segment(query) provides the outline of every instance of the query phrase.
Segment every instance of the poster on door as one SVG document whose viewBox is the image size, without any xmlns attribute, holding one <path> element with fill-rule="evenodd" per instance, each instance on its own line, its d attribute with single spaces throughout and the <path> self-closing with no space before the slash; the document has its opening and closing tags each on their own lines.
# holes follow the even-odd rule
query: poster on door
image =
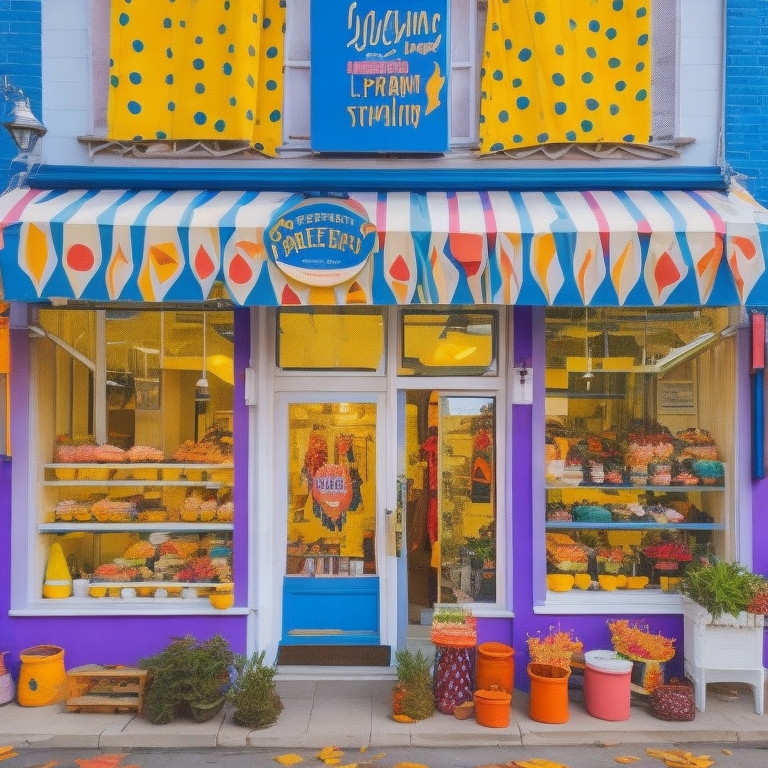
<svg viewBox="0 0 768 768">
<path fill-rule="evenodd" d="M 449 53 L 448 0 L 326 0 L 311 4 L 311 145 L 315 151 L 352 153 L 369 152 L 438 153 L 447 151 L 449 136 L 447 95 L 449 91 Z"/>
</svg>

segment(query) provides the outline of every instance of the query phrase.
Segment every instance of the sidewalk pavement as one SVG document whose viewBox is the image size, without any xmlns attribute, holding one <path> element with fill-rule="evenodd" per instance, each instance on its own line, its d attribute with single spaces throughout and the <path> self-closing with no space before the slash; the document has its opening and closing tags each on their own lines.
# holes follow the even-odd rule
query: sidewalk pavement
<svg viewBox="0 0 768 768">
<path fill-rule="evenodd" d="M 391 720 L 391 691 L 394 680 L 379 677 L 346 679 L 340 667 L 335 680 L 329 668 L 312 680 L 276 679 L 285 707 L 276 725 L 256 731 L 234 724 L 229 708 L 207 724 L 180 717 L 167 725 L 154 725 L 136 714 L 99 714 L 67 712 L 64 703 L 43 707 L 22 707 L 13 702 L 0 707 L 0 745 L 43 748 L 93 748 L 126 750 L 144 748 L 184 749 L 221 747 L 226 748 L 252 747 L 281 749 L 316 748 L 332 745 L 342 748 L 447 747 L 494 746 L 498 745 L 547 746 L 645 744 L 659 746 L 690 743 L 755 744 L 768 742 L 768 715 L 756 715 L 752 690 L 747 686 L 734 685 L 739 699 L 725 702 L 709 692 L 705 708 L 690 722 L 666 722 L 651 716 L 645 701 L 633 701 L 629 720 L 614 722 L 597 719 L 586 713 L 581 690 L 570 690 L 570 721 L 561 725 L 541 724 L 528 718 L 528 695 L 520 690 L 514 693 L 509 727 L 489 728 L 478 725 L 474 719 L 461 720 L 438 712 L 427 720 L 412 724 L 401 724 Z"/>
</svg>

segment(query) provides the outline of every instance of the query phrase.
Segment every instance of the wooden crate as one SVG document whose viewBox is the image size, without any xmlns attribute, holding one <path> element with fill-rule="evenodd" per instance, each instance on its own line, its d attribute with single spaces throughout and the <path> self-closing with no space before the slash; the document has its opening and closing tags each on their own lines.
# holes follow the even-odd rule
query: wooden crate
<svg viewBox="0 0 768 768">
<path fill-rule="evenodd" d="M 67 711 L 80 712 L 114 713 L 119 712 L 141 712 L 147 671 L 135 668 L 115 666 L 103 666 L 94 664 L 75 668 L 67 672 L 68 692 L 66 703 Z"/>
</svg>

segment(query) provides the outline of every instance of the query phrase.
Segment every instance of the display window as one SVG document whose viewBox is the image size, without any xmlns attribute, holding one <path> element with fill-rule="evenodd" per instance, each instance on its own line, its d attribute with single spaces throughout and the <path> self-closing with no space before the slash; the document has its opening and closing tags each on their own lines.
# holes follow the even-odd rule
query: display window
<svg viewBox="0 0 768 768">
<path fill-rule="evenodd" d="M 232 417 L 234 378 L 232 313 L 203 311 L 65 310 L 41 310 L 31 326 L 34 446 L 41 469 L 42 484 L 31 490 L 36 500 L 35 525 L 38 543 L 34 566 L 39 592 L 31 598 L 116 598 L 201 597 L 232 584 L 234 450 Z M 65 583 L 74 578 L 79 589 Z"/>
<path fill-rule="evenodd" d="M 580 589 L 590 592 L 637 590 L 634 595 L 675 591 L 688 563 L 704 555 L 734 558 L 732 468 L 735 449 L 735 347 L 729 309 L 685 307 L 665 309 L 548 309 L 546 314 L 545 543 L 548 593 Z"/>
</svg>

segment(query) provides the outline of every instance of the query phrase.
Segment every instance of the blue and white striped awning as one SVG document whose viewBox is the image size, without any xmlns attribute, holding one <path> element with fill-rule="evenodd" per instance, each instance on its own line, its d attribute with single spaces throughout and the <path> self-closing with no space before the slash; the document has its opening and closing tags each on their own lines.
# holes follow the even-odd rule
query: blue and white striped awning
<svg viewBox="0 0 768 768">
<path fill-rule="evenodd" d="M 768 303 L 765 255 L 768 250 L 768 212 L 738 188 L 726 193 L 711 191 L 621 191 L 355 192 L 347 200 L 376 227 L 375 251 L 353 278 L 331 288 L 305 285 L 284 274 L 267 256 L 263 232 L 275 213 L 302 201 L 302 195 L 288 192 L 77 189 L 65 190 L 17 189 L 0 197 L 0 266 L 6 300 L 35 302 L 57 298 L 85 301 L 198 302 L 209 299 L 220 283 L 236 305 L 387 304 L 511 304 L 569 306 L 762 305 Z"/>
</svg>

